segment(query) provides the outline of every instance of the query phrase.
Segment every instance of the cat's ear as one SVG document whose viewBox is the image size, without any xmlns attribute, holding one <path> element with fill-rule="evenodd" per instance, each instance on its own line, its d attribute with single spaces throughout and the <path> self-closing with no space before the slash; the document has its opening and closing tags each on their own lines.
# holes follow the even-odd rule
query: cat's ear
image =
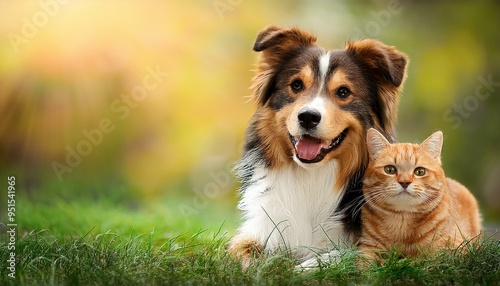
<svg viewBox="0 0 500 286">
<path fill-rule="evenodd" d="M 376 159 L 376 158 L 380 151 L 390 145 L 390 143 L 380 132 L 373 128 L 370 128 L 367 133 L 367 145 L 370 156 L 372 159 Z"/>
<path fill-rule="evenodd" d="M 422 148 L 426 150 L 432 157 L 440 162 L 441 162 L 441 153 L 443 141 L 443 134 L 441 131 L 437 131 L 431 135 L 421 144 Z"/>
</svg>

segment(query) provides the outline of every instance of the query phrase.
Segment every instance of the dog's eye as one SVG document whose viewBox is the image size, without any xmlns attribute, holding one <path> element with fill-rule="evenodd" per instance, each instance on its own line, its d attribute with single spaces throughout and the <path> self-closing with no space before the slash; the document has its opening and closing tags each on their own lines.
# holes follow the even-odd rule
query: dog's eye
<svg viewBox="0 0 500 286">
<path fill-rule="evenodd" d="M 339 87 L 337 90 L 337 96 L 343 99 L 348 97 L 351 93 L 351 91 L 346 87 Z"/>
<path fill-rule="evenodd" d="M 304 88 L 303 82 L 301 80 L 297 79 L 298 80 L 294 80 L 291 84 L 291 87 L 293 91 L 293 92 L 297 93 L 302 91 Z"/>
</svg>

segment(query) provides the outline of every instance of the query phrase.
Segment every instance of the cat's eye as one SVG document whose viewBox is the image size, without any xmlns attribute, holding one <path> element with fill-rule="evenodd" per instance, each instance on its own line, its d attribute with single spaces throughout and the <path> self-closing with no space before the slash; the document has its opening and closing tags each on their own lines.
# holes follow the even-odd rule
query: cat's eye
<svg viewBox="0 0 500 286">
<path fill-rule="evenodd" d="M 426 169 L 422 167 L 418 167 L 414 170 L 414 174 L 417 176 L 424 176 L 426 173 Z"/>
<path fill-rule="evenodd" d="M 390 175 L 392 175 L 396 173 L 396 167 L 391 165 L 388 165 L 384 167 L 385 174 L 386 173 Z"/>
</svg>

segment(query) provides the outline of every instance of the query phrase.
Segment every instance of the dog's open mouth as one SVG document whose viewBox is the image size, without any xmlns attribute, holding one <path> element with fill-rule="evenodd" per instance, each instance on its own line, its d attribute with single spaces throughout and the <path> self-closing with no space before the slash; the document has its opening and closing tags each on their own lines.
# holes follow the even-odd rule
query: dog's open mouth
<svg viewBox="0 0 500 286">
<path fill-rule="evenodd" d="M 315 163 L 320 161 L 330 152 L 338 147 L 342 143 L 345 138 L 347 134 L 347 128 L 338 135 L 338 136 L 331 140 L 323 140 L 308 135 L 294 136 L 290 135 L 290 139 L 295 149 L 297 157 L 301 162 L 306 163 Z"/>
</svg>

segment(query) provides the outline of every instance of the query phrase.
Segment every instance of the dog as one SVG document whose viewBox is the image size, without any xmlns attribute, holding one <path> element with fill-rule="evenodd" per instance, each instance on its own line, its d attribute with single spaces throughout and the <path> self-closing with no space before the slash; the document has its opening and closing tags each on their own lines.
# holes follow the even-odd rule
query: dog
<svg viewBox="0 0 500 286">
<path fill-rule="evenodd" d="M 359 208 L 362 203 L 362 178 L 368 162 L 368 153 L 365 141 L 367 130 L 374 127 L 390 140 L 395 141 L 394 124 L 396 120 L 399 95 L 406 77 L 408 57 L 399 51 L 376 40 L 365 40 L 348 42 L 344 49 L 328 51 L 316 45 L 316 36 L 299 28 L 285 28 L 270 26 L 259 33 L 253 47 L 253 51 L 260 52 L 253 81 L 251 98 L 256 102 L 257 108 L 247 128 L 243 155 L 234 170 L 241 183 L 239 208 L 244 212 L 243 223 L 228 244 L 228 252 L 241 259 L 244 269 L 255 258 L 263 254 L 268 255 L 280 250 L 287 250 L 304 266 L 317 265 L 317 253 L 331 257 L 332 251 L 354 245 L 360 236 L 361 226 Z"/>
</svg>

